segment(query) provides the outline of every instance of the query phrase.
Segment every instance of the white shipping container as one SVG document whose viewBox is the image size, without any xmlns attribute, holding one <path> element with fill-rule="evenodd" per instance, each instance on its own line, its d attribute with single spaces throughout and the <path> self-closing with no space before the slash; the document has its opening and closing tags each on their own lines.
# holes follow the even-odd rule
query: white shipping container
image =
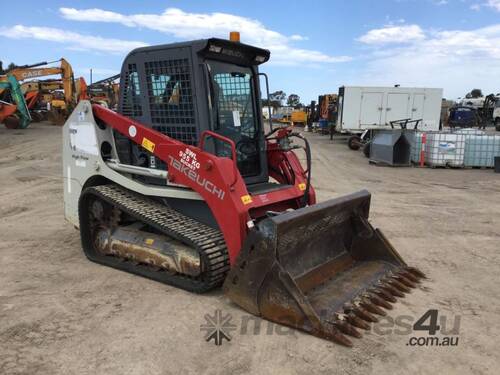
<svg viewBox="0 0 500 375">
<path fill-rule="evenodd" d="M 418 130 L 429 131 L 435 131 L 439 130 L 442 96 L 443 89 L 437 88 L 417 88 L 395 87 L 373 87 L 343 86 L 339 88 L 337 130 L 341 132 L 360 133 L 367 129 L 378 129 L 391 128 L 390 121 L 409 119 L 413 120 L 422 119 L 418 126 Z"/>
</svg>

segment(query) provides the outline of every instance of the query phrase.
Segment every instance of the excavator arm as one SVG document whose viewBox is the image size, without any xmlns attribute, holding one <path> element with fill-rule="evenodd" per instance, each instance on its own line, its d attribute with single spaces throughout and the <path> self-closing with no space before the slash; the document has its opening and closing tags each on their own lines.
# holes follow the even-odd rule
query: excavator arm
<svg viewBox="0 0 500 375">
<path fill-rule="evenodd" d="M 76 100 L 76 94 L 73 69 L 67 59 L 61 58 L 59 67 L 35 67 L 15 68 L 8 73 L 12 74 L 18 81 L 20 81 L 47 76 L 60 75 L 62 80 L 66 105 L 74 107 Z"/>
<path fill-rule="evenodd" d="M 6 126 L 10 128 L 26 128 L 32 120 L 29 111 L 28 106 L 25 99 L 18 81 L 12 74 L 8 74 L 5 76 L 0 76 L 0 89 L 9 90 L 13 103 L 2 103 L 2 108 L 0 111 L 0 121 L 5 123 Z M 13 110 L 12 106 L 16 106 L 15 110 Z"/>
</svg>

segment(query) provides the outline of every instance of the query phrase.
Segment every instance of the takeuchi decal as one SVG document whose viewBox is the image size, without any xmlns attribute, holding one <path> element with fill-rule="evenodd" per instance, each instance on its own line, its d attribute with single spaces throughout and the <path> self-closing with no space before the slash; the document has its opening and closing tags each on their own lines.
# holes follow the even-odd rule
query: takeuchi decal
<svg viewBox="0 0 500 375">
<path fill-rule="evenodd" d="M 169 164 L 174 168 L 202 187 L 210 193 L 222 200 L 224 199 L 225 193 L 224 191 L 216 186 L 210 181 L 204 177 L 200 176 L 197 171 L 200 167 L 200 163 L 196 161 L 196 155 L 194 152 L 190 151 L 194 155 L 195 159 L 191 159 L 193 155 L 190 155 L 189 159 L 182 158 L 181 161 L 176 159 L 170 155 L 168 156 L 169 160 Z"/>
</svg>

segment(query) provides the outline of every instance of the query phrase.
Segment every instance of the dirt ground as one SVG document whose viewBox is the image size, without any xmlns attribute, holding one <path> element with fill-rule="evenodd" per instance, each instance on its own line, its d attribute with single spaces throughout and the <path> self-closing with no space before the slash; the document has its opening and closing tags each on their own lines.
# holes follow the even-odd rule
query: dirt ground
<svg viewBox="0 0 500 375">
<path fill-rule="evenodd" d="M 313 146 L 313 181 L 320 201 L 364 188 L 372 192 L 371 222 L 381 228 L 407 262 L 418 267 L 428 275 L 429 280 L 398 303 L 389 315 L 415 321 L 429 309 L 437 309 L 450 329 L 456 316 L 460 318 L 458 346 L 407 346 L 411 336 L 428 336 L 427 332 L 397 333 L 397 327 L 371 330 L 350 349 L 296 331 L 292 334 L 264 322 L 258 335 L 251 328 L 242 334 L 246 314 L 228 301 L 220 291 L 200 296 L 89 262 L 81 251 L 78 232 L 63 218 L 61 147 L 61 128 L 33 123 L 27 130 L 0 129 L 0 352 L 0 374 L 142 374 L 207 373 L 211 374 L 268 373 L 301 374 L 306 373 L 387 374 L 394 373 L 497 374 L 500 361 L 498 350 L 500 307 L 499 296 L 500 272 L 500 175 L 490 170 L 387 168 L 370 165 L 360 152 L 349 151 L 345 145 L 316 134 L 308 134 Z M 217 309 L 231 316 L 238 329 L 232 333 L 232 340 L 219 346 L 206 342 L 200 329 L 206 314 L 213 315 Z"/>
</svg>

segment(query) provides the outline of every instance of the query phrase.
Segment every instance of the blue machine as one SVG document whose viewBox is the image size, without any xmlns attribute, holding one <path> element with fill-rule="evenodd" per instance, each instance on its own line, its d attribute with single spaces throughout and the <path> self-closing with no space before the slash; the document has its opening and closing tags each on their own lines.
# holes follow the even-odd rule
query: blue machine
<svg viewBox="0 0 500 375">
<path fill-rule="evenodd" d="M 448 121 L 448 125 L 452 128 L 458 127 L 463 128 L 467 128 L 477 126 L 479 118 L 476 109 L 470 107 L 462 106 L 451 107 Z"/>
</svg>

